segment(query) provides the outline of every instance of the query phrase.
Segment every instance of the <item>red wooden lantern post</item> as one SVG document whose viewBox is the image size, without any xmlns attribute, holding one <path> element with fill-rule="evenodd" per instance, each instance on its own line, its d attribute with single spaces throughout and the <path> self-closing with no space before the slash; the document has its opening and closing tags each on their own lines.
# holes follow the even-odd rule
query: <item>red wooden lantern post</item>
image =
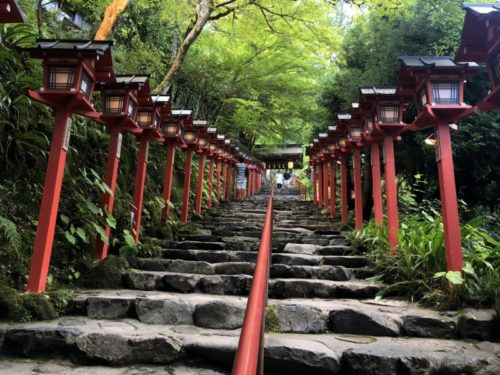
<svg viewBox="0 0 500 375">
<path fill-rule="evenodd" d="M 138 107 L 137 90 L 150 78 L 146 75 L 129 75 L 127 76 L 116 76 L 116 81 L 111 83 L 105 84 L 100 86 L 102 98 L 102 114 L 100 120 L 110 128 L 110 136 L 104 181 L 111 191 L 103 193 L 101 201 L 102 207 L 106 214 L 112 215 L 114 204 L 114 196 L 116 188 L 119 162 L 120 161 L 122 140 L 124 131 L 134 134 L 140 134 L 142 130 L 135 121 Z M 95 259 L 105 259 L 108 251 L 111 228 L 107 225 L 105 228 L 106 242 L 99 237 L 96 242 L 96 246 L 94 256 Z"/>
<path fill-rule="evenodd" d="M 355 230 L 361 230 L 363 223 L 363 214 L 362 191 L 361 157 L 361 151 L 362 147 L 361 140 L 362 128 L 360 122 L 360 112 L 358 103 L 353 103 L 353 112 L 348 130 L 348 140 L 350 143 L 349 147 L 352 151 L 353 157 L 353 176 L 354 184 L 355 206 Z"/>
<path fill-rule="evenodd" d="M 138 93 L 139 107 L 137 112 L 136 121 L 143 131 L 138 137 L 139 141 L 139 147 L 134 188 L 134 205 L 132 213 L 132 235 L 136 244 L 139 242 L 145 186 L 147 170 L 147 162 L 149 150 L 149 142 L 152 141 L 163 143 L 164 139 L 161 134 L 161 115 L 162 109 L 161 107 L 169 104 L 162 101 L 154 102 L 151 96 L 149 84 L 147 81 L 141 88 Z"/>
<path fill-rule="evenodd" d="M 203 193 L 204 175 L 204 168 L 206 156 L 209 152 L 208 124 L 207 121 L 195 121 L 193 122 L 198 132 L 198 148 L 196 152 L 199 156 L 198 163 L 198 176 L 196 196 L 195 205 L 195 214 L 201 216 L 202 202 Z"/>
<path fill-rule="evenodd" d="M 363 135 L 364 139 L 372 145 L 372 165 L 378 151 L 378 143 L 382 141 L 383 143 L 385 158 L 384 162 L 385 172 L 385 179 L 389 245 L 394 249 L 398 244 L 399 221 L 398 216 L 397 186 L 394 149 L 394 140 L 400 136 L 404 131 L 408 130 L 408 126 L 402 122 L 402 118 L 406 105 L 410 101 L 410 97 L 403 97 L 396 94 L 396 87 L 362 87 L 360 90 L 360 99 L 364 105 L 365 121 L 365 131 Z M 375 195 L 377 195 L 377 207 L 382 202 L 378 203 L 378 196 L 379 185 L 374 186 L 374 211 L 380 209 L 375 207 Z M 382 224 L 384 219 L 376 217 L 376 221 Z M 377 174 L 376 168 L 372 166 L 372 173 Z M 380 175 L 380 168 L 377 173 Z"/>
<path fill-rule="evenodd" d="M 327 147 L 328 133 L 320 133 L 318 136 L 320 141 L 321 147 L 320 152 L 321 168 L 323 187 L 322 185 L 323 197 L 323 207 L 325 208 L 329 207 L 329 178 L 328 169 L 329 159 L 329 155 Z"/>
<path fill-rule="evenodd" d="M 196 128 L 193 125 L 193 121 L 189 121 L 184 123 L 184 127 L 182 135 L 183 141 L 184 143 L 182 147 L 186 154 L 185 164 L 184 171 L 184 182 L 182 204 L 181 222 L 185 224 L 188 220 L 189 201 L 190 193 L 191 178 L 192 160 L 193 152 L 197 149 L 198 137 Z"/>
<path fill-rule="evenodd" d="M 171 110 L 171 116 L 162 116 L 162 130 L 164 141 L 164 146 L 166 150 L 166 158 L 164 179 L 163 192 L 163 196 L 164 206 L 161 213 L 161 223 L 165 224 L 171 208 L 171 197 L 173 182 L 173 176 L 176 147 L 182 144 L 182 134 L 183 124 L 185 120 L 189 122 L 191 117 L 191 110 Z"/>
<path fill-rule="evenodd" d="M 95 110 L 92 104 L 92 95 L 96 81 L 103 82 L 114 80 L 110 48 L 111 42 L 41 40 L 37 42 L 35 46 L 27 50 L 33 58 L 42 58 L 44 65 L 44 78 L 43 87 L 38 91 L 29 91 L 30 97 L 53 108 L 55 113 L 55 122 L 42 199 L 31 267 L 28 282 L 28 292 L 43 292 L 45 289 L 52 249 L 65 164 L 68 149 L 71 130 L 71 114 L 76 113 L 93 118 L 98 118 L 99 114 Z"/>
<path fill-rule="evenodd" d="M 333 220 L 336 215 L 336 164 L 336 134 L 337 126 L 329 126 L 328 129 L 327 155 L 329 162 L 328 169 L 329 167 L 329 177 L 330 193 L 329 197 L 330 207 L 330 214 Z"/>
<path fill-rule="evenodd" d="M 362 134 L 363 143 L 370 145 L 370 159 L 371 165 L 372 187 L 373 207 L 374 219 L 376 224 L 382 227 L 384 222 L 383 213 L 382 188 L 381 179 L 380 156 L 380 145 L 383 141 L 383 137 L 375 132 L 374 133 L 375 123 L 375 117 L 373 113 L 374 109 L 374 104 L 362 87 L 360 95 L 360 108 L 363 114 L 364 120 L 364 130 Z"/>
<path fill-rule="evenodd" d="M 221 181 L 222 163 L 224 156 L 224 152 L 225 136 L 223 135 L 217 135 L 217 152 L 216 179 L 216 197 L 217 199 L 216 206 L 219 206 L 220 203 L 222 198 L 221 185 Z"/>
<path fill-rule="evenodd" d="M 455 63 L 451 57 L 404 56 L 400 58 L 401 62 L 400 75 L 398 90 L 402 95 L 413 94 L 417 102 L 418 114 L 412 125 L 411 130 L 418 130 L 430 127 L 434 127 L 436 135 L 436 159 L 438 170 L 442 210 L 447 267 L 449 271 L 461 271 L 463 266 L 459 221 L 451 143 L 450 129 L 449 124 L 467 116 L 476 109 L 464 103 L 463 94 L 464 84 L 466 77 L 477 72 L 478 66 L 474 63 Z"/>
<path fill-rule="evenodd" d="M 217 152 L 217 128 L 209 128 L 208 131 L 209 146 L 208 153 L 209 160 L 208 183 L 208 190 L 207 207 L 212 207 L 213 197 L 213 187 L 214 165 L 215 161 Z"/>
<path fill-rule="evenodd" d="M 337 125 L 336 129 L 337 137 L 336 145 L 339 156 L 341 169 L 341 220 L 344 224 L 348 222 L 348 186 L 347 182 L 348 176 L 347 160 L 348 146 L 346 135 L 347 133 L 348 125 L 351 119 L 351 114 L 347 113 L 339 113 L 337 116 Z"/>
<path fill-rule="evenodd" d="M 456 57 L 456 61 L 472 61 L 484 63 L 486 66 L 489 74 L 491 85 L 491 89 L 489 93 L 477 106 L 480 110 L 491 110 L 500 108 L 500 43 L 498 43 L 500 36 L 500 8 L 498 3 L 491 3 L 479 4 L 471 3 L 462 5 L 466 12 L 464 24 L 461 37 L 461 44 Z"/>
<path fill-rule="evenodd" d="M 25 23 L 25 17 L 21 9 L 16 0 L 0 0 L 0 23 Z"/>
</svg>

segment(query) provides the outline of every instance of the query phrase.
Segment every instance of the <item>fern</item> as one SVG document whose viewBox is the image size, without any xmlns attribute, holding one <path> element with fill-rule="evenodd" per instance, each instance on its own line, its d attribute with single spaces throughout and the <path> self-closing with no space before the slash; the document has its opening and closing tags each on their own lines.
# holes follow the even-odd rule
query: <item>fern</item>
<svg viewBox="0 0 500 375">
<path fill-rule="evenodd" d="M 15 223 L 8 219 L 4 217 L 0 216 L 0 237 L 4 239 L 15 251 L 17 253 L 21 246 L 21 237 L 18 231 Z"/>
</svg>

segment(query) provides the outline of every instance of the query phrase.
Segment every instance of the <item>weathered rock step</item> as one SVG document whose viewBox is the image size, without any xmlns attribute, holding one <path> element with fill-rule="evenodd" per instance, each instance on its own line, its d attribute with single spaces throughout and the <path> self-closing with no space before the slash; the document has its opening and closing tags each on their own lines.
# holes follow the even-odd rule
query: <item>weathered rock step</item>
<svg viewBox="0 0 500 375">
<path fill-rule="evenodd" d="M 320 299 L 269 299 L 268 304 L 276 316 L 277 331 L 282 332 L 305 333 L 321 333 L 328 332 L 380 336 L 402 336 L 444 338 L 450 339 L 461 338 L 500 341 L 500 330 L 496 321 L 497 316 L 494 310 L 478 310 L 452 311 L 443 314 L 400 300 L 389 299 L 376 302 L 372 300 Z M 124 290 L 81 291 L 73 297 L 68 312 L 72 314 L 84 315 L 94 319 L 109 319 L 136 318 L 145 324 L 194 324 L 201 327 L 223 329 L 233 329 L 242 327 L 247 297 L 198 294 L 183 294 L 163 292 L 151 292 Z"/>
<path fill-rule="evenodd" d="M 213 294 L 248 295 L 253 276 L 240 274 L 236 275 L 205 275 L 184 273 L 132 270 L 124 276 L 125 285 L 129 288 L 139 290 L 158 290 L 180 292 L 184 293 L 199 292 Z M 309 297 L 332 298 L 372 298 L 384 286 L 360 281 L 339 281 L 307 279 L 284 279 L 278 278 L 269 280 L 269 298 L 289 298 L 293 297 L 304 298 Z"/>
<path fill-rule="evenodd" d="M 257 251 L 246 251 L 228 250 L 224 251 L 200 250 L 166 249 L 163 253 L 164 259 L 177 259 L 199 261 L 203 261 L 211 263 L 230 262 L 256 262 Z M 365 266 L 367 262 L 365 256 L 326 256 L 302 254 L 282 253 L 272 254 L 272 264 L 300 265 L 306 265 L 313 266 L 328 265 L 349 267 L 353 267 L 357 268 Z"/>
<path fill-rule="evenodd" d="M 79 363 L 105 364 L 117 366 L 141 364 L 174 364 L 185 356 L 204 359 L 209 362 L 231 367 L 238 341 L 239 330 L 219 330 L 203 329 L 191 326 L 146 325 L 136 321 L 125 320 L 119 321 L 93 320 L 79 317 L 75 318 L 62 318 L 51 322 L 18 324 L 0 327 L 3 338 L 1 348 L 2 353 L 36 357 L 63 357 Z M 500 345 L 484 342 L 474 344 L 460 341 L 416 338 L 398 338 L 358 336 L 335 334 L 302 335 L 281 333 L 265 335 L 265 357 L 266 371 L 276 371 L 281 374 L 388 374 L 498 374 L 500 370 Z"/>
<path fill-rule="evenodd" d="M 26 361 L 21 361 L 17 358 L 0 359 L 0 373 L 8 375 L 9 374 L 25 375 L 38 374 L 84 375 L 137 375 L 141 374 L 158 375 L 230 375 L 229 369 L 218 366 L 205 364 L 201 361 L 188 361 L 187 363 L 179 362 L 174 365 L 135 365 L 123 367 L 89 366 L 91 365 L 76 365 L 70 361 L 58 359 L 48 360 L 39 359 L 37 360 L 30 359 Z"/>
<path fill-rule="evenodd" d="M 162 271 L 186 273 L 193 273 L 207 275 L 215 275 L 219 274 L 234 275 L 238 274 L 253 275 L 255 267 L 255 262 L 232 262 L 210 263 L 203 261 L 197 261 L 150 258 L 138 258 L 129 260 L 132 267 L 140 270 L 151 271 Z M 370 271 L 366 270 L 356 269 L 356 271 L 340 266 L 317 266 L 289 265 L 273 264 L 270 269 L 271 278 L 294 278 L 321 279 L 341 281 L 349 280 L 355 275 L 363 275 Z"/>
</svg>

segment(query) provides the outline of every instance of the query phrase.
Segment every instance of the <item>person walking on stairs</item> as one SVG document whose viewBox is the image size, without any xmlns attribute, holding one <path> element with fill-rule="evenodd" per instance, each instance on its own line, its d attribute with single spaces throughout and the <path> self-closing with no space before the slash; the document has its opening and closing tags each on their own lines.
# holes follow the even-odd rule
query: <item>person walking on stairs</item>
<svg viewBox="0 0 500 375">
<path fill-rule="evenodd" d="M 240 156 L 239 161 L 236 165 L 236 176 L 237 194 L 236 198 L 238 199 L 242 199 L 246 196 L 247 182 L 248 169 L 246 164 L 244 162 L 244 158 Z"/>
<path fill-rule="evenodd" d="M 284 176 L 284 184 L 285 190 L 289 190 L 288 189 L 290 185 L 291 179 L 291 172 L 287 171 L 286 173 L 285 171 L 283 178 Z"/>
<path fill-rule="evenodd" d="M 284 182 L 283 174 L 282 174 L 279 170 L 275 177 L 276 181 L 276 184 L 277 190 L 281 190 L 282 187 Z"/>
</svg>

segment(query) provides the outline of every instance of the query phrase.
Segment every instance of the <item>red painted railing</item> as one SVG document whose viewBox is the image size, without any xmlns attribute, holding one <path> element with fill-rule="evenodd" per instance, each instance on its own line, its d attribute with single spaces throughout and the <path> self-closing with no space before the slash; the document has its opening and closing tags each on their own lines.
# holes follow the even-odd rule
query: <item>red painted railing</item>
<svg viewBox="0 0 500 375">
<path fill-rule="evenodd" d="M 265 313 L 267 304 L 269 271 L 271 260 L 271 244 L 273 224 L 272 216 L 274 193 L 273 188 L 267 207 L 266 215 L 252 285 L 248 300 L 244 319 L 232 372 L 233 375 L 248 375 L 263 374 L 264 344 L 265 320 Z"/>
</svg>

